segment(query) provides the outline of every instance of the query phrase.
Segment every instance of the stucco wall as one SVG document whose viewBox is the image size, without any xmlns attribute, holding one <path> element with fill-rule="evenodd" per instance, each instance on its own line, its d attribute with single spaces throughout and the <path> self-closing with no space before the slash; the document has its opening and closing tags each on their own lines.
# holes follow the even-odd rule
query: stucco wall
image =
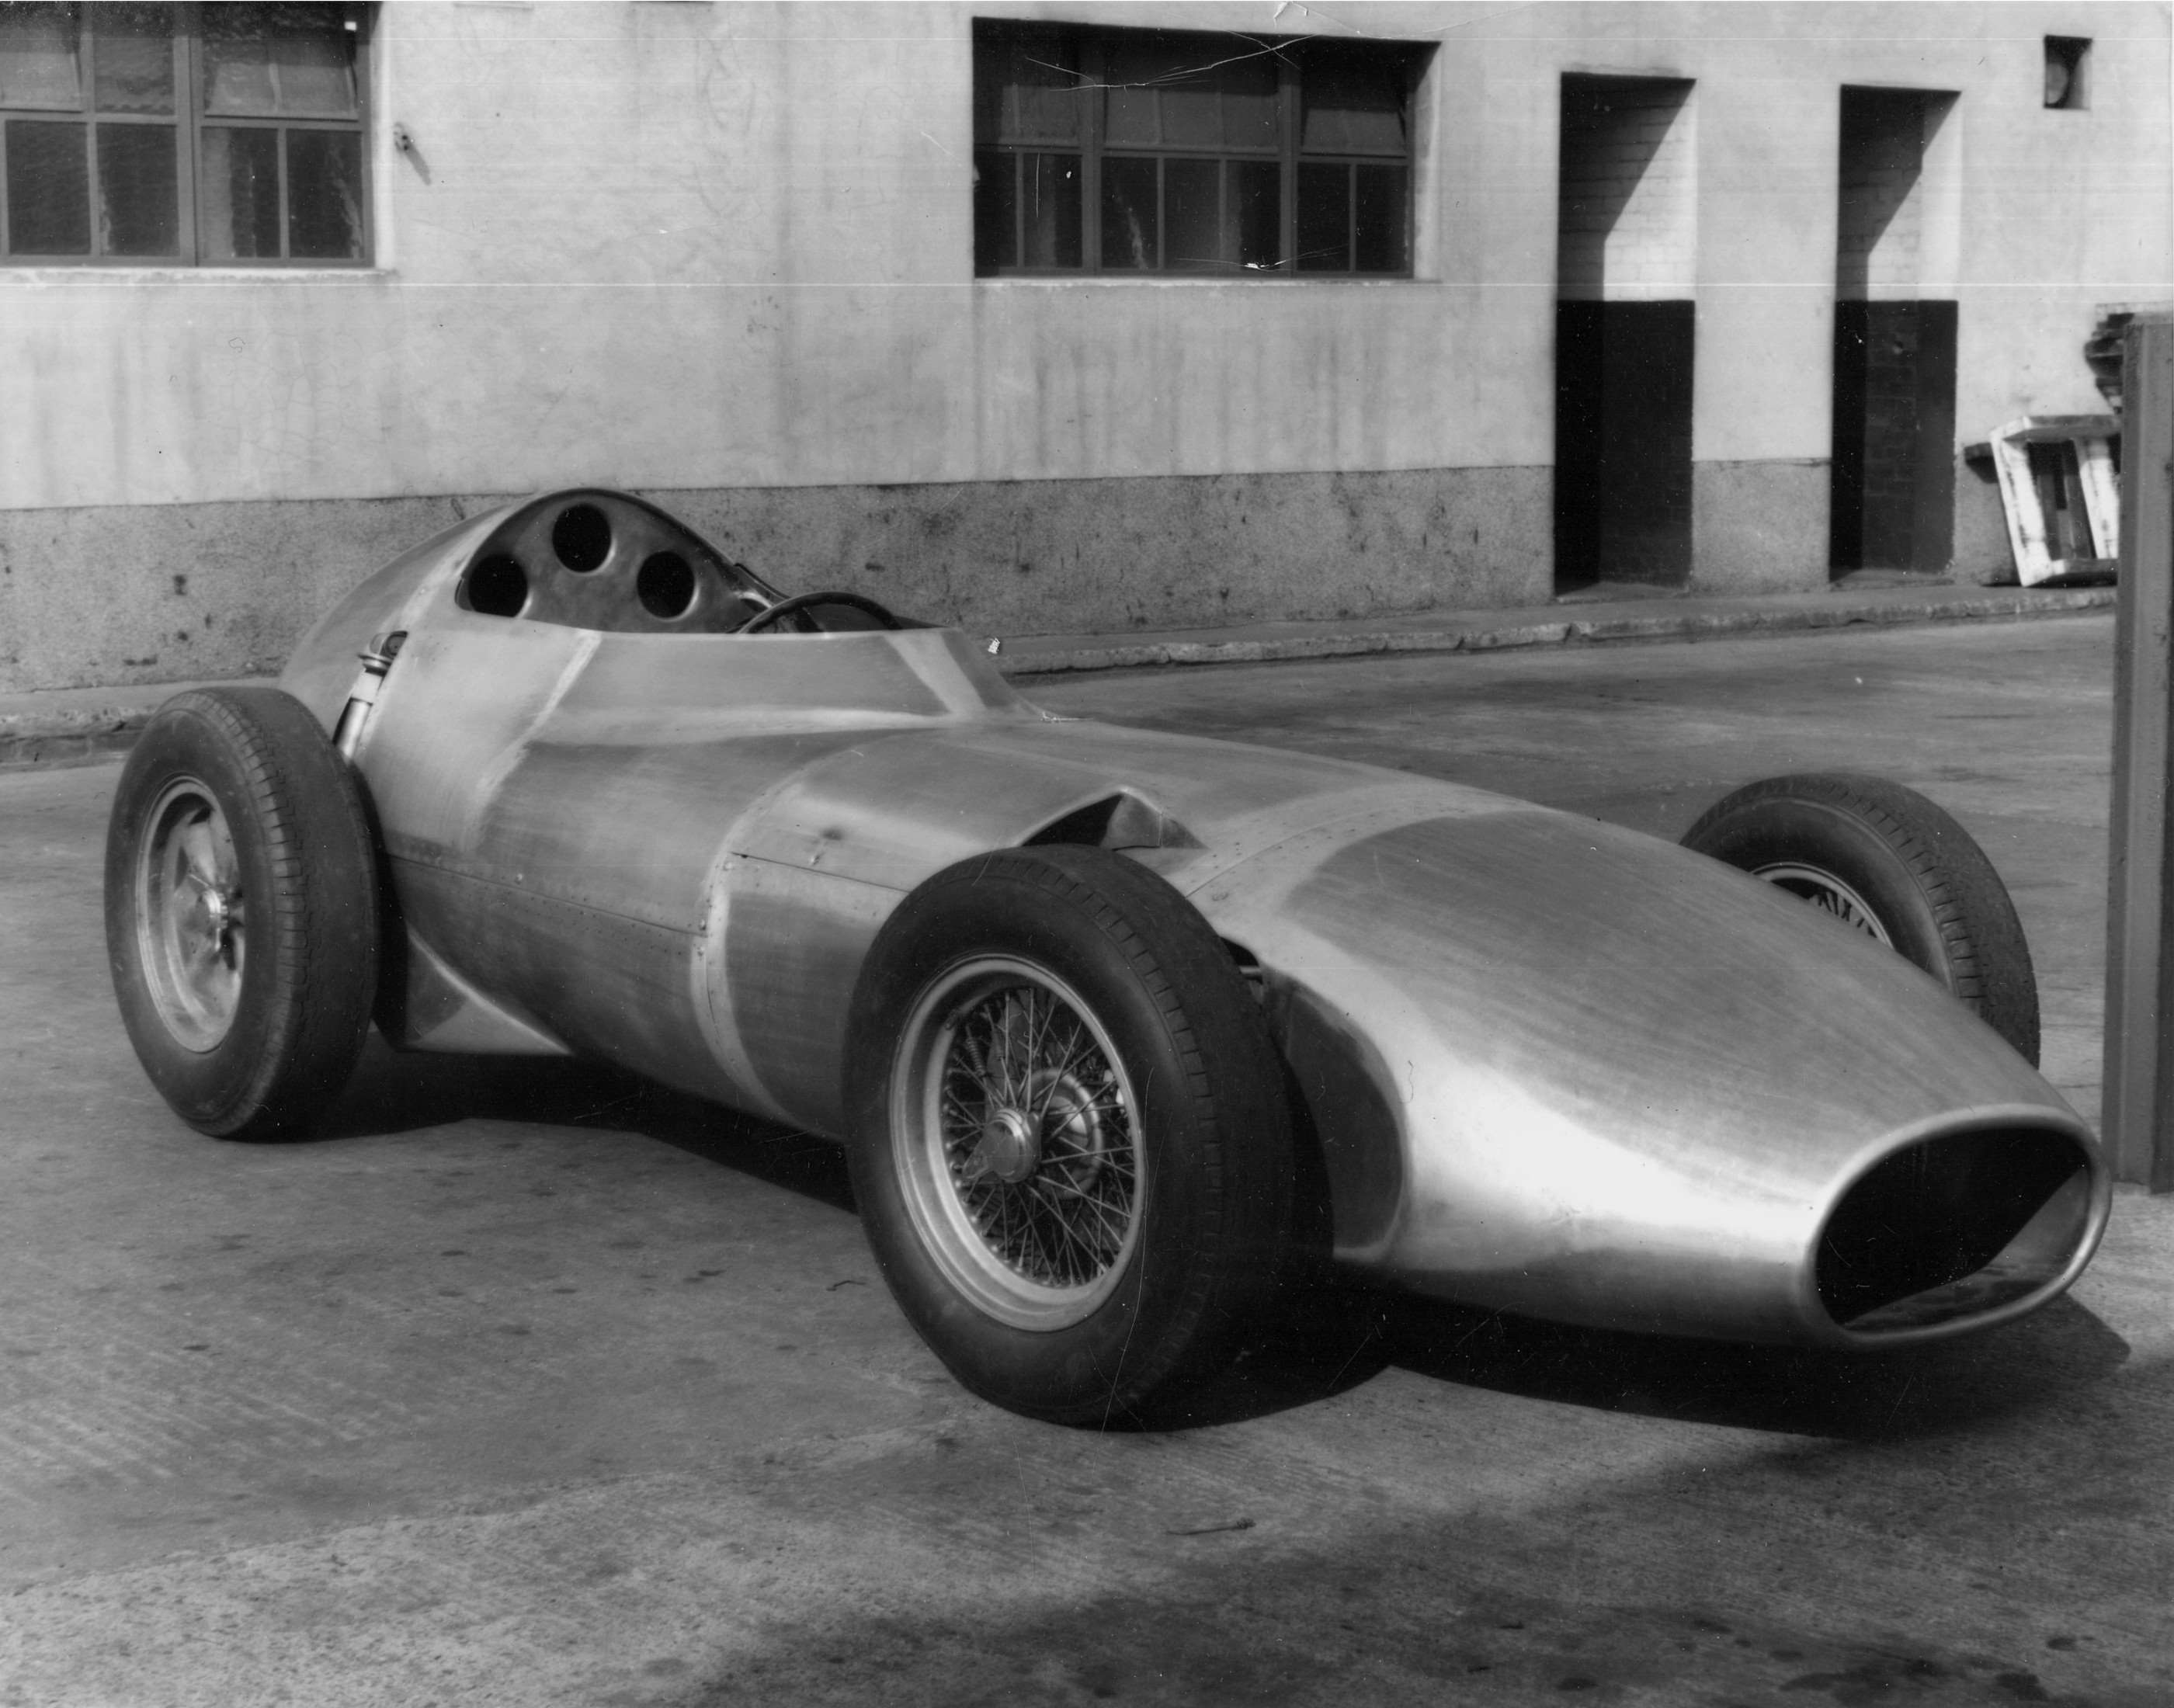
<svg viewBox="0 0 2174 1708">
<path fill-rule="evenodd" d="M 2003 6 L 1347 4 L 1329 20 L 1273 5 L 467 5 L 400 0 L 377 14 L 372 134 L 378 267 L 361 275 L 143 269 L 0 271 L 0 335 L 9 397 L 0 414 L 0 496 L 14 575 L 42 581 L 0 648 L 0 686 L 204 673 L 252 662 L 214 646 L 177 669 L 68 630 L 29 633 L 71 606 L 52 590 L 165 586 L 197 548 L 182 518 L 220 505 L 238 607 L 210 613 L 214 633 L 244 633 L 321 573 L 296 565 L 297 532 L 348 512 L 283 510 L 328 500 L 389 504 L 596 481 L 663 491 L 852 492 L 851 514 L 878 514 L 877 488 L 919 484 L 963 489 L 994 528 L 1035 501 L 982 484 L 1241 478 L 1292 477 L 1290 505 L 1332 506 L 1323 474 L 1427 475 L 1369 489 L 1367 526 L 1404 554 L 1389 575 L 1324 558 L 1308 578 L 1347 585 L 1360 609 L 1544 586 L 1548 541 L 1515 505 L 1461 518 L 1503 553 L 1490 565 L 1440 552 L 1428 510 L 1445 493 L 1544 492 L 1550 457 L 1560 79 L 1566 71 L 1688 79 L 1695 84 L 1697 586 L 1813 586 L 1825 576 L 1825 512 L 1802 471 L 1828 455 L 1837 92 L 1845 82 L 1951 89 L 1961 208 L 1950 284 L 1962 306 L 1958 435 L 1972 439 L 2014 415 L 2097 408 L 2079 351 L 2099 302 L 2164 295 L 2170 269 L 2167 19 L 2163 6 L 2085 3 Z M 971 278 L 970 23 L 977 12 L 1236 30 L 1328 27 L 1439 44 L 1418 131 L 1417 278 L 1392 282 L 976 281 Z M 1112 548 L 1047 624 L 1214 621 L 1233 577 L 1274 609 L 1284 570 L 1214 561 L 1232 548 L 1208 507 L 1158 510 L 1198 579 L 1137 585 L 1138 559 Z M 2048 113 L 2037 105 L 2044 34 L 2094 37 L 2090 111 Z M 1333 507 L 1309 511 L 1301 538 L 1337 539 Z M 105 518 L 39 532 L 39 511 Z M 312 565 L 354 556 L 345 541 L 316 548 Z M 1761 505 L 1787 505 L 1787 526 L 1760 525 Z M 95 533 L 106 557 L 69 555 Z"/>
<path fill-rule="evenodd" d="M 663 486 L 818 484 L 1544 463 L 1547 439 L 1538 412 L 1494 407 L 1545 380 L 1544 315 L 1469 284 L 972 281 L 969 14 L 963 7 L 392 5 L 379 14 L 379 272 L 367 276 L 44 270 L 0 276 L 4 329 L 37 404 L 0 419 L 0 505 L 12 507 L 520 489 L 601 477 Z M 413 160 L 385 145 L 390 121 L 413 137 Z"/>
</svg>

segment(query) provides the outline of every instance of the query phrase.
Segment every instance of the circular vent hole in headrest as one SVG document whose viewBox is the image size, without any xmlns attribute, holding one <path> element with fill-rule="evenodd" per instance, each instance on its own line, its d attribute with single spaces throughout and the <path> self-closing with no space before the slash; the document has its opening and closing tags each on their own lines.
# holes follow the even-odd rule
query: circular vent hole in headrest
<svg viewBox="0 0 2174 1708">
<path fill-rule="evenodd" d="M 562 511 L 554 523 L 551 536 L 553 548 L 560 562 L 569 570 L 581 573 L 592 572 L 604 563 L 612 548 L 612 532 L 608 520 L 602 510 L 592 505 L 577 504 Z"/>
<path fill-rule="evenodd" d="M 682 555 L 668 550 L 654 553 L 645 559 L 636 575 L 636 595 L 644 609 L 655 619 L 668 620 L 684 616 L 694 603 L 697 585 L 695 570 Z"/>
<path fill-rule="evenodd" d="M 480 613 L 502 617 L 519 616 L 527 600 L 529 589 L 527 575 L 521 563 L 509 554 L 495 554 L 479 561 L 468 572 L 462 591 L 467 608 Z"/>
</svg>

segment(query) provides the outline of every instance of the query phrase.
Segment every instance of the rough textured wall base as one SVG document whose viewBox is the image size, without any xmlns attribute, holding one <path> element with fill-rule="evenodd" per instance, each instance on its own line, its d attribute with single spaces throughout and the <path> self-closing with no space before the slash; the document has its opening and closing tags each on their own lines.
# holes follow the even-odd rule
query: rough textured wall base
<svg viewBox="0 0 2174 1708">
<path fill-rule="evenodd" d="M 1824 459 L 1699 462 L 1692 465 L 1693 591 L 1701 593 L 1753 594 L 1815 590 L 1828 585 L 1829 471 Z"/>
<path fill-rule="evenodd" d="M 308 624 L 375 567 L 490 500 L 441 498 L 0 510 L 0 691 L 213 678 L 274 670 Z"/>
<path fill-rule="evenodd" d="M 913 614 L 992 634 L 1092 633 L 1543 603 L 1549 595 L 1550 470 L 1524 468 L 909 485 L 647 491 L 649 495 L 787 590 L 852 587 Z M 217 678 L 275 669 L 301 631 L 347 589 L 391 556 L 496 499 L 462 497 L 140 506 L 0 512 L 0 691 Z"/>
<path fill-rule="evenodd" d="M 1960 583 L 1989 586 L 2016 584 L 2018 576 L 1993 465 L 1988 457 L 1981 461 L 1961 462 L 1955 478 L 1955 514 L 1951 576 Z"/>
<path fill-rule="evenodd" d="M 1543 468 L 798 489 L 653 494 L 732 554 L 790 587 L 852 586 L 917 614 L 993 633 L 1091 633 L 1383 613 L 1442 605 L 1509 606 L 1548 597 L 1549 472 Z"/>
</svg>

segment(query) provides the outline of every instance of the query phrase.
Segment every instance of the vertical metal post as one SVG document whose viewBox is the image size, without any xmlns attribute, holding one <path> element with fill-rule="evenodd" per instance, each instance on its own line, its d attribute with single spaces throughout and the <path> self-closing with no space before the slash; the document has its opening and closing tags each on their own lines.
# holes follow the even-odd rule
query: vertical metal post
<svg viewBox="0 0 2174 1708">
<path fill-rule="evenodd" d="M 2123 474 L 2111 840 L 2102 1126 L 2117 1178 L 2164 1192 L 2174 1187 L 2174 913 L 2169 853 L 2174 853 L 2174 314 L 2137 316 L 2126 331 L 2123 406 Z"/>
</svg>

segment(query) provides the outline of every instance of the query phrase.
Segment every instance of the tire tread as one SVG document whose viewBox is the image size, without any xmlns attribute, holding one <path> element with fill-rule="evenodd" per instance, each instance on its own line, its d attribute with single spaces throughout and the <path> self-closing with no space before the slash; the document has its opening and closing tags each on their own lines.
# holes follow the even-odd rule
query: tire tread
<svg viewBox="0 0 2174 1708">
<path fill-rule="evenodd" d="M 916 891 L 872 954 L 854 1008 L 856 1181 L 878 1165 L 870 1128 L 881 1100 L 873 1060 L 888 1006 L 897 1001 L 885 942 L 910 943 L 920 920 L 938 917 L 981 885 L 1022 886 L 1090 927 L 1124 967 L 1161 1025 L 1189 1115 L 1187 1154 L 1202 1189 L 1187 1225 L 1198 1250 L 1187 1251 L 1180 1291 L 1156 1302 L 1155 1332 L 1137 1347 L 1128 1329 L 1118 1366 L 1092 1397 L 985 1392 L 1016 1408 L 1060 1422 L 1095 1424 L 1146 1416 L 1222 1366 L 1272 1298 L 1290 1218 L 1291 1144 L 1279 1064 L 1257 1007 L 1221 942 L 1188 903 L 1153 872 L 1102 849 L 1059 845 L 992 851 L 946 868 Z M 895 1264 L 885 1262 L 885 1275 L 925 1334 L 931 1312 L 919 1306 Z M 971 1382 L 961 1360 L 932 1335 L 937 1351 Z M 884 1244 L 873 1219 L 869 1230 L 882 1258 Z M 861 1192 L 864 1211 L 878 1192 Z"/>
<path fill-rule="evenodd" d="M 206 1132 L 240 1139 L 277 1138 L 300 1132 L 352 1073 L 364 1042 L 377 990 L 376 871 L 371 829 L 354 774 L 301 703 L 274 688 L 222 687 L 183 692 L 162 706 L 132 754 L 116 798 L 107 871 L 109 947 L 124 1013 L 146 1066 L 181 1116 Z M 229 824 L 237 840 L 253 834 L 260 848 L 264 894 L 250 896 L 250 958 L 268 962 L 269 979 L 252 988 L 246 976 L 235 1030 L 198 1064 L 176 1056 L 135 981 L 132 885 L 139 815 L 173 775 L 224 770 L 246 822 Z"/>
</svg>

